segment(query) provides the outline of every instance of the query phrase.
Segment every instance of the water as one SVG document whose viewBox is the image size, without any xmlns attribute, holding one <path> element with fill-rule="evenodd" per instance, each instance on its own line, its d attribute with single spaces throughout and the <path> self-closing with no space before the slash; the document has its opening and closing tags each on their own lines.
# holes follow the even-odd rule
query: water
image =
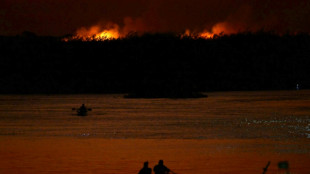
<svg viewBox="0 0 310 174">
<path fill-rule="evenodd" d="M 148 160 L 151 168 L 157 163 L 159 159 L 163 159 L 166 165 L 175 172 L 179 174 L 204 173 L 262 173 L 262 168 L 271 160 L 271 164 L 267 173 L 282 173 L 276 166 L 279 161 L 289 161 L 291 173 L 310 173 L 308 165 L 310 161 L 310 90 L 305 90 L 295 91 L 235 92 L 224 92 L 208 93 L 209 98 L 193 99 L 125 99 L 120 95 L 0 95 L 0 173 L 137 173 L 142 167 L 144 161 Z M 72 109 L 79 107 L 83 102 L 93 110 L 85 117 L 78 117 Z"/>
</svg>

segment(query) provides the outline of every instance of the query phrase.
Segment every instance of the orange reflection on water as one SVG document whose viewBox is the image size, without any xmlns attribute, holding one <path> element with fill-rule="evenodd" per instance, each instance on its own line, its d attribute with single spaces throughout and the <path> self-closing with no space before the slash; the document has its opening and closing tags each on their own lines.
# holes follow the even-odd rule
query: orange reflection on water
<svg viewBox="0 0 310 174">
<path fill-rule="evenodd" d="M 239 174 L 262 173 L 262 168 L 270 161 L 272 161 L 267 173 L 278 173 L 277 162 L 287 160 L 290 162 L 290 169 L 292 173 L 305 174 L 310 173 L 310 168 L 306 166 L 310 163 L 309 151 L 299 151 L 309 149 L 307 140 L 297 141 L 289 141 L 281 142 L 261 139 L 243 140 L 231 139 L 233 140 L 185 140 L 167 139 L 163 140 L 159 139 L 116 139 L 52 137 L 48 138 L 1 137 L 0 144 L 0 173 L 21 173 L 25 174 L 48 173 L 101 173 L 110 174 L 115 173 L 122 174 L 126 174 L 130 173 L 135 174 L 141 169 L 144 161 L 149 161 L 149 166 L 152 168 L 156 165 L 159 159 L 163 159 L 166 166 L 175 172 L 181 174 L 206 173 L 228 173 Z"/>
</svg>

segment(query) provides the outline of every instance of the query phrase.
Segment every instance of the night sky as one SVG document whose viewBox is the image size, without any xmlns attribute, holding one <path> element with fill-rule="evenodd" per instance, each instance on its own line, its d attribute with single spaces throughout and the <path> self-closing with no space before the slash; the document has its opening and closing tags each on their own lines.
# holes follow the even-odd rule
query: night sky
<svg viewBox="0 0 310 174">
<path fill-rule="evenodd" d="M 105 25 L 111 23 L 119 25 L 124 30 L 142 32 L 183 32 L 187 29 L 194 31 L 212 30 L 213 26 L 221 26 L 227 30 L 226 33 L 243 31 L 272 30 L 280 33 L 289 32 L 310 32 L 310 0 L 189 0 L 85 0 L 1 0 L 0 11 L 0 35 L 14 35 L 22 33 L 24 31 L 30 31 L 40 35 L 46 35 L 59 36 L 67 34 L 72 34 L 81 27 L 89 27 L 93 25 L 101 24 Z"/>
</svg>

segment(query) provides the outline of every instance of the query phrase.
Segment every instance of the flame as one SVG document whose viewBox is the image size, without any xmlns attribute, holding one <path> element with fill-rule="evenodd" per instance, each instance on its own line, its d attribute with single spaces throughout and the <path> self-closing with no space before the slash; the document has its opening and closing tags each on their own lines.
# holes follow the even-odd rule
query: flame
<svg viewBox="0 0 310 174">
<path fill-rule="evenodd" d="M 214 33 L 209 32 L 205 30 L 205 31 L 197 33 L 196 32 L 192 32 L 188 29 L 185 30 L 187 31 L 183 32 L 185 33 L 180 36 L 183 37 L 189 37 L 194 39 L 196 38 L 211 39 L 214 37 Z"/>
<path fill-rule="evenodd" d="M 188 28 L 185 32 L 182 36 L 182 37 L 186 36 L 187 37 L 196 38 L 209 39 L 213 39 L 216 35 L 219 36 L 223 35 L 223 34 L 227 35 L 234 34 L 240 31 L 242 31 L 242 29 L 238 28 L 238 27 L 231 24 L 227 22 L 218 22 L 220 23 L 216 23 L 212 28 L 211 31 L 210 31 L 206 29 L 201 32 L 191 32 Z"/>
<path fill-rule="evenodd" d="M 111 40 L 120 38 L 121 36 L 119 29 L 119 26 L 115 24 L 111 24 L 105 27 L 101 27 L 100 25 L 96 25 L 89 28 L 87 28 L 83 27 L 77 30 L 76 35 L 72 37 L 71 40 L 79 39 L 79 40 L 88 41 L 97 40 L 95 41 L 104 40 Z M 70 40 L 70 39 L 66 39 L 69 40 Z"/>
<path fill-rule="evenodd" d="M 237 33 L 239 30 L 236 29 L 236 27 L 227 22 L 221 22 L 216 24 L 212 27 L 211 31 L 206 30 L 206 29 L 201 32 L 196 33 L 198 34 L 192 33 L 188 30 L 187 29 L 183 35 L 184 36 L 189 36 L 193 38 L 213 39 L 216 35 L 219 36 L 225 34 L 229 35 L 232 34 Z"/>
<path fill-rule="evenodd" d="M 121 30 L 119 25 L 110 22 L 106 25 L 100 25 L 100 24 L 89 27 L 90 28 L 83 27 L 77 30 L 75 35 L 70 38 L 64 38 L 63 41 L 77 40 L 88 41 L 98 41 L 111 40 L 115 39 L 124 38 L 128 33 L 133 32 L 138 32 L 142 34 L 147 32 L 147 27 L 144 26 L 142 21 L 137 19 L 135 20 L 129 17 L 124 19 L 124 26 Z M 181 38 L 184 37 L 189 37 L 195 39 L 199 38 L 206 39 L 212 39 L 216 36 L 219 36 L 225 34 L 233 34 L 239 32 L 240 28 L 237 27 L 228 22 L 219 22 L 214 25 L 210 30 L 206 29 L 201 32 L 191 32 L 189 29 L 185 30 L 184 34 L 181 34 Z"/>
<path fill-rule="evenodd" d="M 199 34 L 200 38 L 209 39 L 213 38 L 215 34 L 207 31 L 203 31 L 203 32 Z"/>
<path fill-rule="evenodd" d="M 105 40 L 105 39 L 109 40 L 112 39 L 116 39 L 120 37 L 120 35 L 117 31 L 111 30 L 105 30 L 100 33 L 96 35 L 97 40 L 98 39 L 102 39 Z"/>
</svg>

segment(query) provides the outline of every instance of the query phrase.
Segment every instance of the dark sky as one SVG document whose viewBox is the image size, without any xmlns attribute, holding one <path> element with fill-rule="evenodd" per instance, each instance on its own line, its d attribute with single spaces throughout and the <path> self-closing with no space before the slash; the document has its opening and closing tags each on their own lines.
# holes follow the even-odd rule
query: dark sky
<svg viewBox="0 0 310 174">
<path fill-rule="evenodd" d="M 230 30 L 239 31 L 250 30 L 254 31 L 262 28 L 279 32 L 310 32 L 310 0 L 0 0 L 0 35 L 15 35 L 27 30 L 42 35 L 63 35 L 73 33 L 80 27 L 87 27 L 98 24 L 114 23 L 127 30 L 162 32 L 182 32 L 188 29 L 194 31 L 211 30 L 213 26 L 218 24 L 223 25 Z"/>
</svg>

